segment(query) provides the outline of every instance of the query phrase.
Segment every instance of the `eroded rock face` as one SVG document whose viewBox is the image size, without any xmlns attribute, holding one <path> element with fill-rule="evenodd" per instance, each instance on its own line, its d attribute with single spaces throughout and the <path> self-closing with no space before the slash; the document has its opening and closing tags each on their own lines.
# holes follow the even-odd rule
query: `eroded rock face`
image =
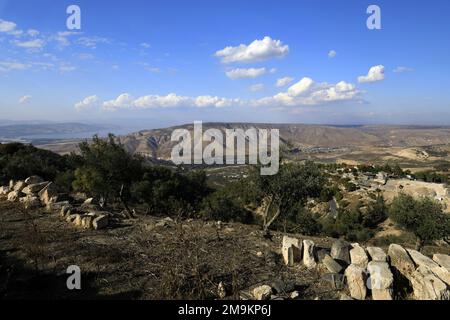
<svg viewBox="0 0 450 320">
<path fill-rule="evenodd" d="M 331 253 L 331 257 L 334 259 L 344 263 L 348 265 L 349 264 L 351 263 L 349 251 L 350 249 L 350 245 L 348 242 L 341 240 L 337 240 L 332 244 Z"/>
<path fill-rule="evenodd" d="M 441 254 L 434 254 L 433 256 L 433 260 L 448 271 L 450 272 L 450 257 L 449 255 Z"/>
<path fill-rule="evenodd" d="M 415 265 L 408 253 L 402 246 L 395 244 L 391 244 L 388 250 L 388 254 L 390 258 L 391 266 L 392 266 L 405 277 L 411 281 L 411 277 L 415 270 Z"/>
<path fill-rule="evenodd" d="M 383 249 L 382 249 L 378 247 L 367 247 L 367 249 L 366 249 L 372 261 L 385 262 L 387 262 L 387 256 Z"/>
<path fill-rule="evenodd" d="M 270 286 L 266 285 L 262 285 L 253 289 L 253 295 L 256 300 L 268 300 L 271 296 L 272 292 L 272 288 Z"/>
<path fill-rule="evenodd" d="M 315 257 L 315 245 L 313 241 L 309 240 L 304 240 L 303 243 L 303 262 L 306 267 L 310 269 L 315 268 L 317 265 Z"/>
<path fill-rule="evenodd" d="M 370 261 L 367 268 L 370 275 L 369 282 L 373 300 L 393 300 L 393 293 L 394 277 L 391 271 L 387 262 Z"/>
<path fill-rule="evenodd" d="M 369 259 L 365 249 L 358 244 L 354 244 L 353 246 L 352 244 L 352 248 L 349 253 L 350 253 L 351 264 L 354 264 L 366 269 L 369 262 Z"/>
<path fill-rule="evenodd" d="M 345 272 L 345 276 L 347 280 L 348 289 L 349 289 L 351 297 L 358 300 L 364 300 L 367 294 L 366 281 L 367 277 L 364 269 L 358 266 L 352 264 L 348 266 Z"/>
<path fill-rule="evenodd" d="M 286 265 L 288 265 L 291 263 L 300 262 L 302 258 L 302 243 L 300 239 L 295 238 L 287 236 L 284 236 L 282 242 L 282 251 L 283 259 Z M 293 248 L 290 250 L 292 253 L 290 257 L 289 255 L 289 248 Z"/>
<path fill-rule="evenodd" d="M 446 284 L 439 278 L 435 275 L 428 269 L 426 267 L 420 266 L 413 273 L 411 277 L 411 282 L 413 287 L 414 293 L 415 298 L 419 300 L 450 300 L 450 293 Z"/>
<path fill-rule="evenodd" d="M 447 269 L 442 267 L 437 263 L 436 262 L 417 251 L 415 250 L 409 249 L 407 250 L 414 262 L 417 266 L 422 267 L 430 271 L 438 277 L 448 285 L 450 285 L 450 273 Z"/>
</svg>

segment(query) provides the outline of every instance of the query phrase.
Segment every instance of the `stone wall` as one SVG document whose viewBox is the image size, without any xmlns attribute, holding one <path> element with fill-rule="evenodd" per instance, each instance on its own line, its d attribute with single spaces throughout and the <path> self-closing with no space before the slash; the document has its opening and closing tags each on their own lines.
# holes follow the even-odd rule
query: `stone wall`
<svg viewBox="0 0 450 320">
<path fill-rule="evenodd" d="M 365 248 L 357 243 L 351 244 L 342 240 L 336 240 L 329 249 L 324 248 L 318 249 L 312 240 L 303 240 L 284 235 L 281 249 L 284 262 L 288 267 L 293 267 L 297 264 L 301 264 L 310 269 L 317 268 L 325 271 L 327 278 L 334 281 L 342 279 L 345 284 L 345 289 L 352 299 L 363 300 L 370 298 L 374 300 L 392 300 L 398 298 L 400 293 L 404 293 L 405 289 L 410 290 L 414 299 L 421 300 L 450 300 L 450 255 L 435 254 L 431 259 L 417 251 L 394 244 L 390 245 L 387 253 L 380 247 L 369 247 Z"/>
</svg>

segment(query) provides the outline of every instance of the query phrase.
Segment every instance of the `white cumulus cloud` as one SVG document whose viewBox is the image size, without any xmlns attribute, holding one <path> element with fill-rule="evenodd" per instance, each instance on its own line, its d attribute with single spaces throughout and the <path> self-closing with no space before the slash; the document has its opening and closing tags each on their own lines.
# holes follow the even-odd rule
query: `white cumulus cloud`
<svg viewBox="0 0 450 320">
<path fill-rule="evenodd" d="M 262 98 L 251 103 L 255 106 L 267 106 L 272 107 L 277 106 L 294 107 L 316 105 L 335 102 L 344 101 L 359 100 L 359 90 L 352 84 L 342 81 L 336 84 L 318 83 L 307 77 L 305 77 L 290 87 L 286 92 L 282 92 L 272 97 Z"/>
<path fill-rule="evenodd" d="M 235 62 L 244 63 L 250 63 L 268 60 L 268 59 L 284 57 L 289 53 L 289 46 L 284 44 L 279 40 L 275 40 L 268 36 L 267 36 L 260 40 L 255 40 L 248 45 L 243 44 L 234 47 L 230 46 L 216 52 L 215 56 L 221 59 L 221 63 L 231 63 Z"/>
<path fill-rule="evenodd" d="M 226 72 L 227 77 L 233 80 L 245 78 L 254 78 L 258 77 L 267 73 L 267 69 L 265 68 L 250 68 L 246 69 L 238 68 Z"/>
<path fill-rule="evenodd" d="M 99 105 L 99 99 L 97 95 L 93 95 L 83 99 L 83 100 L 75 104 L 75 109 L 80 110 L 86 109 L 88 108 L 95 107 Z"/>
<path fill-rule="evenodd" d="M 16 28 L 17 27 L 16 23 L 0 19 L 0 32 L 8 33 L 13 32 Z"/>
<path fill-rule="evenodd" d="M 371 67 L 367 75 L 358 77 L 358 82 L 361 83 L 371 83 L 381 81 L 385 79 L 384 70 L 385 72 L 385 67 L 382 65 L 379 65 Z"/>
</svg>

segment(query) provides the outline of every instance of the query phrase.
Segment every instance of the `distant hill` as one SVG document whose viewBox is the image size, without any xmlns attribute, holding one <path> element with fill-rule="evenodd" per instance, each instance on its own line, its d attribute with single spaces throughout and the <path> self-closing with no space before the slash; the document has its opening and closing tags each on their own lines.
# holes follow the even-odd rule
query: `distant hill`
<svg viewBox="0 0 450 320">
<path fill-rule="evenodd" d="M 203 131 L 214 128 L 224 131 L 228 129 L 248 129 L 253 127 L 259 129 L 280 129 L 280 143 L 291 148 L 299 148 L 322 147 L 328 148 L 345 147 L 368 147 L 372 146 L 399 147 L 408 147 L 450 144 L 450 127 L 428 127 L 406 126 L 335 126 L 292 124 L 260 124 L 238 123 L 203 123 Z M 170 141 L 173 130 L 180 128 L 189 129 L 192 134 L 193 124 L 161 129 L 146 130 L 119 137 L 120 141 L 130 153 L 137 153 L 167 159 L 170 155 L 171 150 L 175 143 Z"/>
</svg>

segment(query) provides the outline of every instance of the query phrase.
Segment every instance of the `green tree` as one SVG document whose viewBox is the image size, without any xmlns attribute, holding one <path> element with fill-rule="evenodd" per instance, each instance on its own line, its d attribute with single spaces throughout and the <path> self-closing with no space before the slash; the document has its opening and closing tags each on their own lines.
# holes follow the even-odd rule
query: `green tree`
<svg viewBox="0 0 450 320">
<path fill-rule="evenodd" d="M 306 164 L 297 164 L 289 163 L 281 166 L 278 174 L 271 176 L 262 176 L 257 173 L 253 173 L 254 179 L 254 187 L 258 190 L 261 200 L 261 204 L 264 209 L 262 214 L 263 220 L 263 229 L 265 234 L 268 234 L 270 226 L 282 215 L 288 214 L 290 210 L 298 204 L 304 205 L 308 197 L 320 197 L 322 191 L 325 185 L 326 180 L 318 166 L 308 161 Z"/>
<path fill-rule="evenodd" d="M 72 186 L 76 190 L 86 192 L 104 199 L 105 206 L 110 200 L 119 199 L 127 212 L 132 216 L 131 210 L 129 208 L 127 202 L 130 197 L 130 186 L 142 176 L 142 168 L 141 159 L 131 155 L 124 149 L 120 143 L 116 143 L 114 135 L 110 134 L 107 139 L 102 139 L 95 135 L 91 142 L 84 142 L 79 145 L 81 156 L 81 166 L 75 170 L 75 179 Z"/>
<path fill-rule="evenodd" d="M 420 251 L 425 244 L 431 241 L 446 238 L 450 232 L 450 221 L 448 216 L 443 213 L 442 206 L 437 202 L 427 197 L 416 199 L 409 195 L 401 194 L 394 199 L 390 207 L 389 212 L 390 217 L 403 228 L 413 233 L 417 237 L 416 249 Z"/>
<path fill-rule="evenodd" d="M 376 228 L 379 224 L 387 219 L 388 213 L 388 209 L 385 202 L 384 197 L 380 194 L 378 194 L 375 199 L 375 202 L 369 206 L 367 213 L 363 215 L 363 226 L 365 227 L 372 228 Z"/>
</svg>

